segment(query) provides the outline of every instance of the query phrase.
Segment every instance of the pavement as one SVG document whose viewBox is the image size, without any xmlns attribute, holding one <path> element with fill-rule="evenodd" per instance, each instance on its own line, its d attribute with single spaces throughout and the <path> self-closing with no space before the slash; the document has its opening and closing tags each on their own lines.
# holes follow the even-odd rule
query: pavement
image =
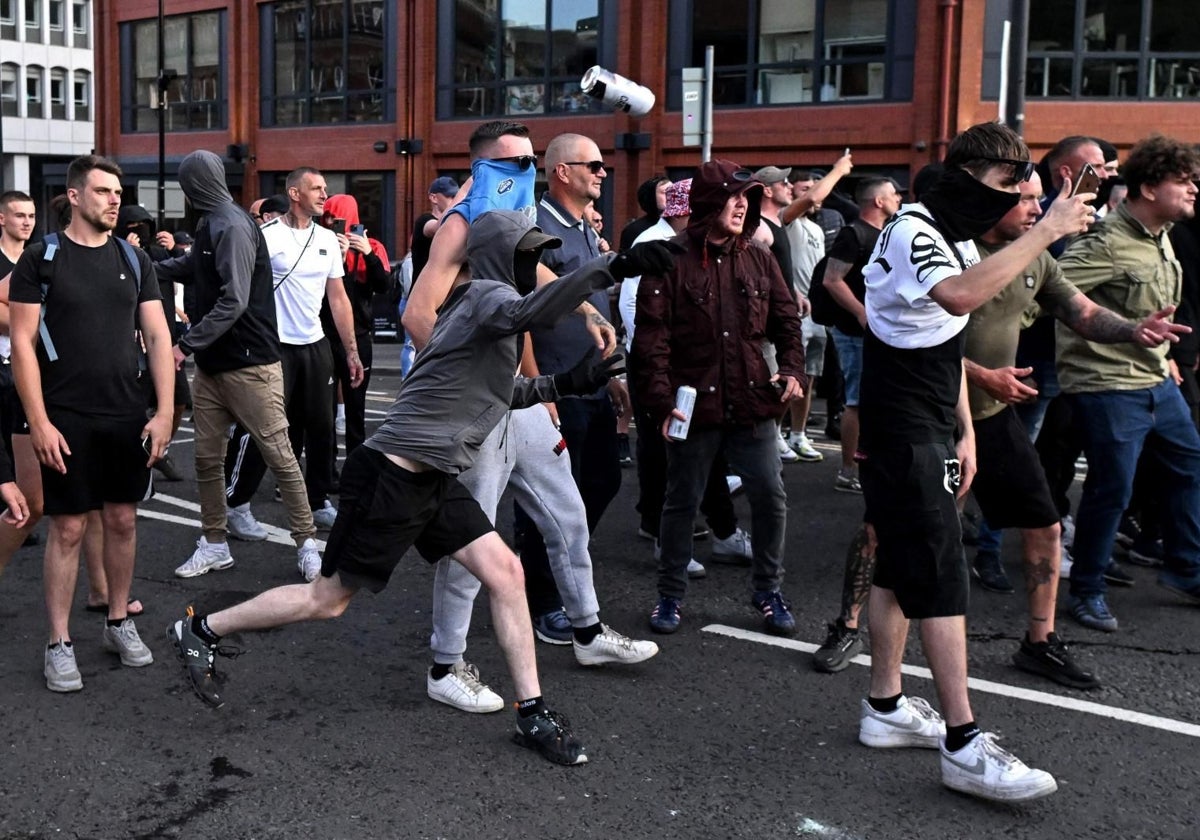
<svg viewBox="0 0 1200 840">
<path fill-rule="evenodd" d="M 0 677 L 4 757 L 0 799 L 0 838 L 795 838 L 1200 838 L 1194 795 L 1200 784 L 1200 610 L 1155 587 L 1153 571 L 1129 566 L 1137 585 L 1110 593 L 1121 631 L 1107 635 L 1080 628 L 1060 610 L 1060 631 L 1105 683 L 1097 692 L 1073 691 L 1016 670 L 1009 662 L 1024 629 L 1024 598 L 973 590 L 969 619 L 973 701 L 978 721 L 1025 761 L 1055 774 L 1059 793 L 1023 806 L 990 804 L 942 788 L 936 751 L 867 749 L 856 742 L 859 703 L 868 685 L 864 663 L 833 676 L 814 673 L 809 658 L 837 609 L 846 547 L 862 516 L 862 497 L 833 492 L 837 445 L 814 434 L 825 462 L 784 466 L 789 502 L 786 592 L 800 625 L 795 640 L 768 638 L 749 602 L 748 570 L 711 562 L 707 579 L 691 582 L 679 634 L 656 638 L 662 652 L 638 667 L 582 669 L 569 648 L 537 645 L 547 703 L 568 716 L 589 749 L 587 765 L 558 767 L 511 743 L 512 711 L 469 716 L 426 698 L 432 568 L 414 553 L 404 559 L 384 593 L 359 595 L 343 618 L 232 639 L 246 654 L 217 664 L 229 677 L 224 709 L 208 710 L 193 694 L 165 639 L 166 626 L 192 604 L 207 612 L 280 584 L 301 583 L 282 511 L 268 477 L 253 504 L 260 519 L 274 528 L 267 543 L 232 543 L 235 566 L 186 581 L 172 576 L 200 535 L 187 422 L 171 452 L 189 477 L 163 485 L 141 511 L 135 593 L 147 606 L 137 625 L 156 657 L 150 668 L 125 668 L 99 645 L 103 618 L 83 611 L 86 589 L 81 575 L 72 626 L 85 690 L 65 696 L 47 692 L 40 670 L 46 631 L 40 584 L 40 547 L 21 549 L 0 581 Z M 655 590 L 651 544 L 636 537 L 636 475 L 625 469 L 624 484 L 594 536 L 592 552 L 603 620 L 622 632 L 646 639 Z M 506 701 L 516 700 L 481 597 L 466 656 Z M 377 423 L 395 391 L 399 344 L 378 344 L 368 423 Z M 911 633 L 905 691 L 937 703 L 915 632 Z M 1021 580 L 1015 539 L 1009 538 L 1004 556 L 1013 581 Z M 499 530 L 507 535 L 512 508 L 502 504 Z M 696 543 L 696 559 L 708 561 L 708 542 Z M 747 528 L 750 514 L 741 496 L 736 503 Z"/>
</svg>

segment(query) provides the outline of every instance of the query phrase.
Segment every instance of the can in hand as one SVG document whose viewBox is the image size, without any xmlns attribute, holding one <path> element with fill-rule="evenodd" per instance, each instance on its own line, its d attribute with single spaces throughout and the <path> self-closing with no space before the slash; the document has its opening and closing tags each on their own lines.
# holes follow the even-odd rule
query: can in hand
<svg viewBox="0 0 1200 840">
<path fill-rule="evenodd" d="M 686 415 L 687 419 L 682 421 L 674 417 L 670 421 L 667 432 L 667 436 L 670 440 L 679 441 L 686 440 L 689 432 L 691 420 L 697 394 L 695 388 L 688 386 L 680 386 L 677 391 L 675 409 Z"/>
</svg>

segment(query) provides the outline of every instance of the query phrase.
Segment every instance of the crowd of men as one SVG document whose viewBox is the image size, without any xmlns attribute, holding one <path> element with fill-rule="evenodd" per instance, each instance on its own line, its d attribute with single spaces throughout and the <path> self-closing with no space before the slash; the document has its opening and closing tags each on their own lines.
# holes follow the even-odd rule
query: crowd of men
<svg viewBox="0 0 1200 840">
<path fill-rule="evenodd" d="M 342 615 L 360 590 L 382 591 L 410 546 L 435 567 L 427 695 L 462 712 L 496 712 L 506 703 L 465 656 L 474 599 L 484 587 L 515 695 L 515 741 L 562 765 L 588 761 L 582 736 L 542 697 L 534 640 L 571 647 L 580 665 L 637 665 L 657 655 L 656 643 L 626 636 L 602 621 L 588 542 L 622 483 L 631 420 L 636 430 L 639 536 L 653 541 L 658 580 L 647 598 L 648 629 L 666 635 L 682 628 L 689 581 L 707 574 L 692 552 L 697 535 L 711 536 L 711 559 L 749 568 L 749 601 L 771 634 L 792 635 L 798 626 L 784 591 L 787 502 L 782 465 L 823 459 L 808 431 L 818 382 L 828 399 L 825 433 L 842 444 L 834 491 L 863 495 L 863 527 L 849 539 L 840 610 L 812 665 L 837 673 L 863 648 L 863 624 L 870 625 L 871 677 L 860 711 L 859 741 L 870 747 L 938 749 L 945 786 L 988 799 L 1019 802 L 1053 793 L 1053 775 L 1027 766 L 978 725 L 968 697 L 966 618 L 971 577 L 991 593 L 1014 592 L 999 551 L 1003 528 L 1019 529 L 1028 615 L 1015 666 L 1077 690 L 1100 685 L 1055 630 L 1059 582 L 1069 578 L 1068 614 L 1089 630 L 1118 631 L 1107 588 L 1131 582 L 1113 557 L 1120 544 L 1130 562 L 1161 566 L 1160 586 L 1200 604 L 1200 449 L 1195 322 L 1200 312 L 1200 246 L 1191 227 L 1200 168 L 1198 150 L 1160 135 L 1135 144 L 1119 167 L 1115 148 L 1093 137 L 1065 137 L 1036 165 L 1020 137 L 997 123 L 969 127 L 904 191 L 892 178 L 856 175 L 849 148 L 827 173 L 709 160 L 684 179 L 651 178 L 637 190 L 643 211 L 610 248 L 597 207 L 608 173 L 598 144 L 577 133 L 553 137 L 539 160 L 548 187 L 535 194 L 539 161 L 525 125 L 496 120 L 473 132 L 469 183 L 438 177 L 411 235 L 412 278 L 401 320 L 416 356 L 384 421 L 368 435 L 365 422 L 372 296 L 389 290 L 392 272 L 384 245 L 368 235 L 354 196 L 329 194 L 322 173 L 306 166 L 287 175 L 284 193 L 238 207 L 219 156 L 198 150 L 181 161 L 178 180 L 199 221 L 193 238 L 153 231 L 140 207 L 122 207 L 120 169 L 102 156 L 72 162 L 57 232 L 32 243 L 37 208 L 25 193 L 0 194 L 0 374 L 0 499 L 0 569 L 43 515 L 50 517 L 43 572 L 49 627 L 43 670 L 50 691 L 82 690 L 69 624 L 81 551 L 88 558 L 89 609 L 104 612 L 103 646 L 132 668 L 154 661 L 133 620 L 143 606 L 132 594 L 137 504 L 151 493 L 151 468 L 173 477 L 167 446 L 190 408 L 202 526 L 195 552 L 174 571 L 187 579 L 234 565 L 228 539 L 266 539 L 248 503 L 269 467 L 284 505 L 302 579 L 214 613 L 190 610 L 167 630 L 195 693 L 211 707 L 227 702 L 214 664 L 224 636 Z M 903 692 L 900 667 L 911 620 L 917 619 L 939 706 Z M 516 553 L 494 529 L 504 491 L 513 493 Z M 965 559 L 963 524 L 968 495 L 980 512 L 974 557 Z M 1088 474 L 1073 517 L 1067 493 L 1081 452 Z M 740 527 L 731 496 L 745 490 L 749 527 Z M 337 473 L 337 428 L 344 426 L 346 460 Z"/>
</svg>

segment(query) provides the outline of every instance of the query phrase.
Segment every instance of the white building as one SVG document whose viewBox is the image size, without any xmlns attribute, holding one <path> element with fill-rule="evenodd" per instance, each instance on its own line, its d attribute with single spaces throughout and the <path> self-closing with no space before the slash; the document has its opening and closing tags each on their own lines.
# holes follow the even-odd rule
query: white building
<svg viewBox="0 0 1200 840">
<path fill-rule="evenodd" d="M 92 0 L 0 0 L 0 191 L 15 189 L 30 193 L 42 208 L 51 196 L 43 170 L 48 166 L 60 171 L 71 158 L 92 152 L 95 141 L 93 31 Z"/>
</svg>

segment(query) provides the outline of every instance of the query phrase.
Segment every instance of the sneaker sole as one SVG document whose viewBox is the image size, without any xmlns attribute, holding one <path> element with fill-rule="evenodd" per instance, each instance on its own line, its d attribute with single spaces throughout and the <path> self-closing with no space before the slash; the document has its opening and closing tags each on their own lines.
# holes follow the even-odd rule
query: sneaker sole
<svg viewBox="0 0 1200 840">
<path fill-rule="evenodd" d="M 534 632 L 537 639 L 545 643 L 558 646 L 565 646 L 573 644 L 573 639 L 559 639 L 545 634 L 535 628 Z"/>
<path fill-rule="evenodd" d="M 269 533 L 265 531 L 258 533 L 236 532 L 231 529 L 227 529 L 228 536 L 241 541 L 252 542 L 262 541 L 268 539 Z"/>
<path fill-rule="evenodd" d="M 1026 655 L 1022 650 L 1018 650 L 1012 657 L 1013 664 L 1016 668 L 1025 672 L 1044 677 L 1064 686 L 1084 690 L 1091 690 L 1101 687 L 1101 683 L 1094 677 L 1090 680 L 1080 680 L 1058 671 L 1046 665 L 1039 660 Z"/>
<path fill-rule="evenodd" d="M 57 693 L 69 693 L 83 690 L 83 684 L 81 676 L 73 681 L 65 681 L 53 682 L 47 677 L 46 685 L 48 690 Z"/>
<path fill-rule="evenodd" d="M 848 668 L 853 658 L 861 653 L 863 645 L 860 639 L 844 653 L 838 653 L 835 658 L 824 659 L 820 658 L 820 649 L 813 654 L 813 669 L 822 673 L 838 673 Z"/>
<path fill-rule="evenodd" d="M 719 554 L 714 552 L 710 556 L 711 561 L 719 564 L 734 565 L 749 567 L 752 563 L 752 559 L 735 554 Z"/>
<path fill-rule="evenodd" d="M 940 749 L 941 736 L 923 736 L 912 733 L 897 733 L 879 734 L 864 732 L 860 726 L 859 742 L 865 746 L 875 749 L 910 748 L 931 749 Z"/>
<path fill-rule="evenodd" d="M 205 566 L 197 570 L 182 572 L 179 569 L 175 570 L 175 576 L 184 579 L 188 579 L 200 576 L 207 573 L 212 570 L 224 570 L 234 565 L 233 557 L 229 559 Z"/>
<path fill-rule="evenodd" d="M 184 667 L 186 676 L 194 694 L 209 708 L 219 709 L 225 705 L 225 700 L 220 700 L 215 703 L 199 691 L 191 675 L 180 639 L 174 633 L 174 623 L 167 628 L 167 638 L 176 654 L 177 659 Z"/>
<path fill-rule="evenodd" d="M 948 777 L 943 773 L 942 781 L 944 786 L 952 790 L 993 801 L 1004 802 L 1021 802 L 1033 800 L 1047 796 L 1057 791 L 1057 784 L 1053 778 L 1046 774 L 1047 781 L 1032 783 L 1025 787 L 1000 788 L 983 784 L 970 777 L 956 776 Z"/>
<path fill-rule="evenodd" d="M 545 750 L 541 743 L 520 733 L 513 733 L 513 739 L 514 743 L 537 752 L 551 762 L 565 766 L 576 766 L 588 762 L 586 754 L 581 754 L 573 760 Z"/>
<path fill-rule="evenodd" d="M 105 641 L 102 646 L 106 651 L 116 654 L 120 657 L 120 661 L 123 666 L 132 667 L 145 667 L 153 664 L 153 654 L 147 649 L 146 654 L 144 659 L 135 659 L 128 657 L 116 646 Z"/>
<path fill-rule="evenodd" d="M 1094 620 L 1081 618 L 1072 613 L 1072 617 L 1077 623 L 1086 628 L 1102 632 L 1111 633 L 1117 632 L 1119 628 L 1119 624 L 1115 621 L 1110 625 L 1100 623 Z"/>
<path fill-rule="evenodd" d="M 580 646 L 575 645 L 575 654 L 578 664 L 585 667 L 594 667 L 611 664 L 616 665 L 632 665 L 646 661 L 654 657 L 660 650 L 655 644 L 653 650 L 645 654 L 632 654 L 626 657 L 604 654 L 594 654 L 581 650 Z"/>
<path fill-rule="evenodd" d="M 652 619 L 649 626 L 654 632 L 666 635 L 676 633 L 680 628 L 680 623 L 669 625 L 660 623 L 656 623 Z"/>
<path fill-rule="evenodd" d="M 695 580 L 702 579 L 707 577 L 707 570 L 703 567 L 695 571 L 688 570 L 687 575 L 689 579 Z"/>
<path fill-rule="evenodd" d="M 456 709 L 467 713 L 482 714 L 493 713 L 504 709 L 504 703 L 502 699 L 496 704 L 490 705 L 470 705 L 457 703 L 448 698 L 435 693 L 427 688 L 427 695 L 430 699 Z"/>
<path fill-rule="evenodd" d="M 779 627 L 772 624 L 768 621 L 764 621 L 764 625 L 767 632 L 771 635 L 783 637 L 790 637 L 796 635 L 796 628 L 794 624 L 790 627 Z"/>
<path fill-rule="evenodd" d="M 802 454 L 798 454 L 798 458 L 801 462 L 810 463 L 816 463 L 821 462 L 825 459 L 823 455 L 819 455 L 816 457 L 807 456 Z"/>
<path fill-rule="evenodd" d="M 833 489 L 837 492 L 859 495 L 863 494 L 861 488 L 857 489 L 850 487 L 841 486 L 835 485 Z"/>
</svg>

